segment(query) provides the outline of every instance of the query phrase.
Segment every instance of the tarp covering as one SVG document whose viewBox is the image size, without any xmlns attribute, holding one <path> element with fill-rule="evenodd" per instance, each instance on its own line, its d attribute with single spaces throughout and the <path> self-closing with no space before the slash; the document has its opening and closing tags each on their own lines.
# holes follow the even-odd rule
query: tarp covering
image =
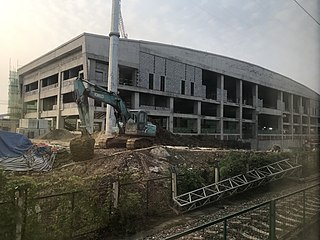
<svg viewBox="0 0 320 240">
<path fill-rule="evenodd" d="M 32 170 L 37 171 L 49 171 L 52 169 L 56 154 L 53 150 L 51 146 L 44 144 L 33 145 L 31 141 L 26 137 L 20 134 L 13 133 L 2 131 L 0 131 L 0 168 L 5 170 L 18 171 L 28 171 Z"/>
<path fill-rule="evenodd" d="M 0 157 L 17 157 L 22 155 L 32 147 L 32 143 L 28 138 L 21 134 L 3 131 L 0 130 Z"/>
</svg>

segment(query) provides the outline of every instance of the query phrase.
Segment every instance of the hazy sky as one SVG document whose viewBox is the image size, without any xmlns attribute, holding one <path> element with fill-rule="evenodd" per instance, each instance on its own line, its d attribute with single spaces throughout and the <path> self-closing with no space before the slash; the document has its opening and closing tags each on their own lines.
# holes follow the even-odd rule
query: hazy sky
<svg viewBox="0 0 320 240">
<path fill-rule="evenodd" d="M 293 79 L 320 93 L 320 26 L 314 21 L 292 0 L 122 0 L 122 13 L 125 25 L 125 29 L 130 38 L 166 43 L 210 52 L 246 61 L 277 72 Z M 84 32 L 107 35 L 110 30 L 110 22 L 111 0 L 0 0 L 0 48 L 1 52 L 0 65 L 0 113 L 7 112 L 8 75 L 10 58 L 12 67 L 21 66 L 55 48 L 74 37 Z M 320 0 L 298 0 L 301 5 L 320 23 Z"/>
</svg>

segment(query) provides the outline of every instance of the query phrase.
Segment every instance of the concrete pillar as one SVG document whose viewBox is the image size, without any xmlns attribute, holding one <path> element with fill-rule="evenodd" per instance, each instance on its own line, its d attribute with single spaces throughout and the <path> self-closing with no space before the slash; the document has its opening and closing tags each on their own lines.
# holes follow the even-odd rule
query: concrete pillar
<svg viewBox="0 0 320 240">
<path fill-rule="evenodd" d="M 173 120 L 174 104 L 174 98 L 172 97 L 170 97 L 170 103 L 169 107 L 170 105 L 170 109 L 169 124 L 169 131 L 173 132 Z"/>
<path fill-rule="evenodd" d="M 218 77 L 217 85 L 220 90 L 221 97 L 220 102 L 220 114 L 219 112 L 220 118 L 220 140 L 223 140 L 224 135 L 223 130 L 223 123 L 224 107 L 224 75 L 220 75 L 220 77 Z"/>
<path fill-rule="evenodd" d="M 299 118 L 300 123 L 299 125 L 300 133 L 302 136 L 303 132 L 303 111 L 302 98 L 303 97 L 299 96 Z"/>
<path fill-rule="evenodd" d="M 240 139 L 242 139 L 242 129 L 243 121 L 242 123 L 243 107 L 243 84 L 242 80 L 239 80 L 236 85 L 236 90 L 237 98 L 239 102 L 239 108 L 237 112 L 237 117 L 239 120 L 239 129 Z"/>
<path fill-rule="evenodd" d="M 41 85 L 40 72 L 38 74 L 38 88 L 37 103 L 37 119 L 40 119 L 40 115 L 42 111 L 42 109 L 40 103 L 41 87 Z"/>
<path fill-rule="evenodd" d="M 140 105 L 139 100 L 140 95 L 139 92 L 134 92 L 132 95 L 132 108 L 135 109 L 139 109 Z"/>
<path fill-rule="evenodd" d="M 290 124 L 291 136 L 292 141 L 293 139 L 293 129 L 294 131 L 293 124 L 293 98 L 294 98 L 293 94 L 290 94 L 289 99 L 289 104 L 290 108 L 289 106 L 290 112 Z"/>
<path fill-rule="evenodd" d="M 282 106 L 283 100 L 283 92 L 281 91 L 279 91 L 278 98 L 281 103 L 281 115 L 279 119 L 278 126 L 279 131 L 280 129 L 281 135 L 281 147 L 282 149 L 284 145 L 283 142 L 284 138 L 283 127 L 283 116 L 284 112 L 283 114 L 284 109 L 282 108 L 283 104 Z"/>
<path fill-rule="evenodd" d="M 308 114 L 307 119 L 308 128 L 307 132 L 309 138 L 311 133 L 311 128 L 310 124 L 311 126 L 310 108 L 311 108 L 310 99 L 307 99 L 306 107 L 307 109 L 307 116 Z"/>
<path fill-rule="evenodd" d="M 196 111 L 197 109 L 197 134 L 201 134 L 201 101 L 197 101 L 196 103 L 197 107 Z"/>
<path fill-rule="evenodd" d="M 62 72 L 60 72 L 60 68 L 59 66 L 58 79 L 58 87 L 57 100 L 56 117 L 56 129 L 60 129 L 64 127 L 64 122 L 61 115 L 63 101 L 62 96 Z"/>
<path fill-rule="evenodd" d="M 253 102 L 255 109 L 255 111 L 253 115 L 253 121 L 255 122 L 254 129 L 254 137 L 256 141 L 256 145 L 254 147 L 257 149 L 259 149 L 258 131 L 258 124 L 260 108 L 258 106 L 258 86 L 256 83 L 253 88 Z"/>
<path fill-rule="evenodd" d="M 92 59 L 88 59 L 87 62 L 87 78 L 90 82 L 91 81 L 96 79 L 95 73 L 96 67 L 96 61 Z M 106 81 L 106 79 L 103 80 Z"/>
</svg>

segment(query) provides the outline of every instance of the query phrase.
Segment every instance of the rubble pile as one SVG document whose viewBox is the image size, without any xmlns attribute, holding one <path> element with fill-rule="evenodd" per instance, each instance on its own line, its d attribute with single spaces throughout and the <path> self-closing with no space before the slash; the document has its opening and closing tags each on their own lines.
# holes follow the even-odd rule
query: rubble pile
<svg viewBox="0 0 320 240">
<path fill-rule="evenodd" d="M 44 135 L 39 139 L 50 140 L 60 140 L 71 139 L 75 137 L 70 131 L 63 129 L 55 129 Z"/>
</svg>

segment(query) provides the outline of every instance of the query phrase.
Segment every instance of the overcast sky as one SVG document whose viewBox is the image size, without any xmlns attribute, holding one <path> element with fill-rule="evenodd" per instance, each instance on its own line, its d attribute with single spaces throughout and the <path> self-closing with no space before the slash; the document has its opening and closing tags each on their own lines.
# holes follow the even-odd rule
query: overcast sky
<svg viewBox="0 0 320 240">
<path fill-rule="evenodd" d="M 303 84 L 320 93 L 320 26 L 310 17 L 292 0 L 122 0 L 122 14 L 124 19 L 125 29 L 128 34 L 129 38 L 153 41 L 187 47 L 210 52 L 246 61 L 269 69 L 291 78 Z M 111 0 L 0 0 L 0 91 L 0 113 L 7 112 L 8 75 L 10 58 L 12 67 L 21 66 L 53 49 L 84 32 L 108 35 L 110 27 Z M 320 0 L 297 0 L 316 20 L 320 23 Z"/>
</svg>

